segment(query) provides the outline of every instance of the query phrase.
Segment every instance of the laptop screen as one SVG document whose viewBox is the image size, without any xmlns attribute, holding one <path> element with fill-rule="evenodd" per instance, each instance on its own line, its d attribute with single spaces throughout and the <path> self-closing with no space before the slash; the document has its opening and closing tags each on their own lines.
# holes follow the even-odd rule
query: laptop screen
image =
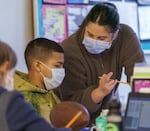
<svg viewBox="0 0 150 131">
<path fill-rule="evenodd" d="M 150 131 L 150 94 L 134 93 L 129 93 L 128 101 L 126 110 L 125 114 L 124 131 Z"/>
</svg>

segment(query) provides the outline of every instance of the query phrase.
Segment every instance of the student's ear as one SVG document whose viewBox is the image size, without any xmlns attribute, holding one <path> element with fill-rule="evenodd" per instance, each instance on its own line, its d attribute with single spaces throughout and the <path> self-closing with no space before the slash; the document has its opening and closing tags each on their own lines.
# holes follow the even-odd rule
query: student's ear
<svg viewBox="0 0 150 131">
<path fill-rule="evenodd" d="M 7 61 L 5 61 L 0 67 L 0 79 L 1 79 L 5 76 L 8 71 L 9 62 Z"/>
<path fill-rule="evenodd" d="M 41 72 L 42 71 L 42 67 L 40 62 L 38 61 L 40 60 L 33 60 L 32 65 L 32 70 L 34 70 L 38 72 Z"/>
</svg>

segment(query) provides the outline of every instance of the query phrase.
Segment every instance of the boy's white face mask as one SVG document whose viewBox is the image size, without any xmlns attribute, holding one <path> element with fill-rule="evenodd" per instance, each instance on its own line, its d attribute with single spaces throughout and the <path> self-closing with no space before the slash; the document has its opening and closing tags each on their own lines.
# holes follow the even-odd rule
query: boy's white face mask
<svg viewBox="0 0 150 131">
<path fill-rule="evenodd" d="M 52 73 L 52 78 L 46 77 L 40 72 L 43 77 L 44 82 L 45 86 L 46 89 L 49 90 L 57 88 L 62 82 L 65 76 L 65 69 L 63 68 L 51 68 L 47 67 L 48 66 L 43 63 L 41 64 L 45 65 L 46 68 L 50 70 L 49 71 L 53 72 Z"/>
</svg>

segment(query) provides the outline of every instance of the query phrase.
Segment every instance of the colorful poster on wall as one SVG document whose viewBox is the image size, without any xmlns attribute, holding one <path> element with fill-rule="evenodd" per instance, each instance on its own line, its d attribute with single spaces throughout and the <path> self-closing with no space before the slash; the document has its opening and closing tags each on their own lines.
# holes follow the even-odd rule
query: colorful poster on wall
<svg viewBox="0 0 150 131">
<path fill-rule="evenodd" d="M 67 3 L 70 4 L 88 4 L 89 2 L 89 0 L 67 0 Z"/>
<path fill-rule="evenodd" d="M 43 0 L 43 2 L 48 3 L 61 4 L 65 4 L 66 2 L 66 0 Z"/>
<path fill-rule="evenodd" d="M 68 36 L 74 33 L 79 27 L 83 20 L 86 16 L 88 12 L 88 7 L 84 5 L 67 5 L 67 19 L 68 29 L 67 33 L 68 31 Z"/>
<path fill-rule="evenodd" d="M 66 38 L 66 19 L 65 8 L 64 6 L 52 5 L 43 5 L 42 8 L 42 12 L 43 28 L 43 37 L 50 38 L 48 39 L 54 40 L 58 42 L 60 42 Z"/>
</svg>

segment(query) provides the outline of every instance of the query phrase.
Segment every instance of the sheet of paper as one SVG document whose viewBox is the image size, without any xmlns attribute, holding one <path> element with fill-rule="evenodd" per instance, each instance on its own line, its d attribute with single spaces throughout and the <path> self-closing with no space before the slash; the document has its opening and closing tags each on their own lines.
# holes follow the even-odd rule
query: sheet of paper
<svg viewBox="0 0 150 131">
<path fill-rule="evenodd" d="M 142 40 L 150 39 L 150 6 L 140 6 L 138 7 L 139 17 L 139 24 L 140 38 Z"/>
</svg>

